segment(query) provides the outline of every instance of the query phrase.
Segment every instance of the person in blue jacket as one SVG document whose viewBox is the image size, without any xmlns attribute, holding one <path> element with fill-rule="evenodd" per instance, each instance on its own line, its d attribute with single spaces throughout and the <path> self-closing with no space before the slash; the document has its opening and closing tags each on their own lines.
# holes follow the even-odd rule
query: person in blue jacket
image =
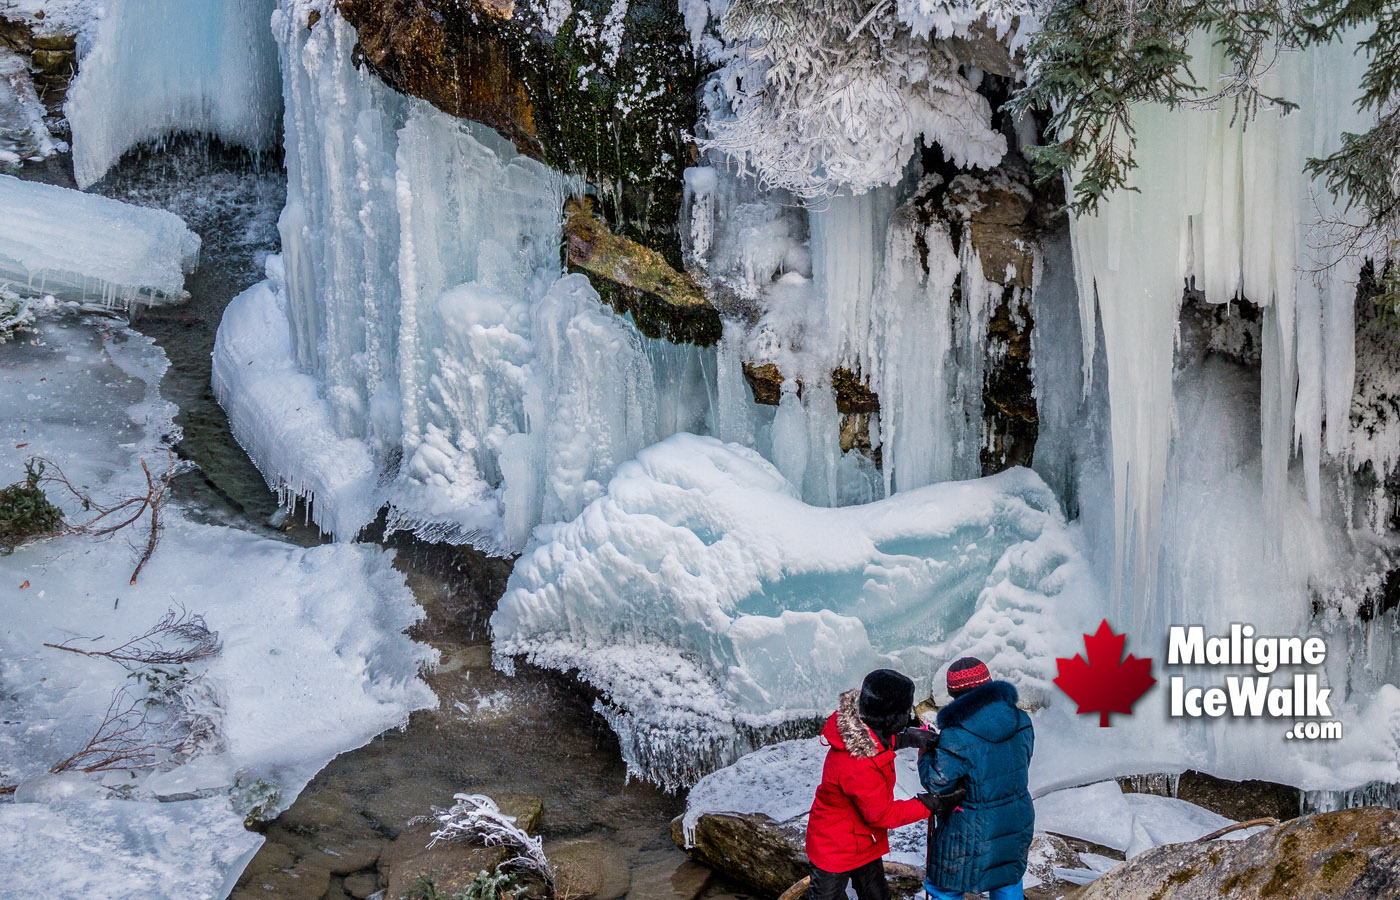
<svg viewBox="0 0 1400 900">
<path fill-rule="evenodd" d="M 930 794 L 941 795 L 963 787 L 967 795 L 954 810 L 930 821 L 926 889 L 931 900 L 962 900 L 964 892 L 989 892 L 991 900 L 1023 900 L 1022 882 L 1034 828 L 1034 809 L 1028 787 L 1028 770 L 1035 742 L 1029 716 L 1017 707 L 1018 693 L 1011 683 L 992 680 L 984 662 L 966 656 L 950 665 L 946 678 L 953 701 L 937 713 L 940 738 L 935 748 L 920 754 L 919 771 L 922 784 Z"/>
</svg>

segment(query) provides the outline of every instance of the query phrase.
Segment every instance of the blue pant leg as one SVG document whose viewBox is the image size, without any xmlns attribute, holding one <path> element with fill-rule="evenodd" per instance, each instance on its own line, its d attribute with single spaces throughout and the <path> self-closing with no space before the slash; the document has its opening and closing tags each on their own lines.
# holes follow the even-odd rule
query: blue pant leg
<svg viewBox="0 0 1400 900">
<path fill-rule="evenodd" d="M 1019 881 L 1013 884 L 997 888 L 990 891 L 989 896 L 989 900 L 1024 900 L 1024 896 L 1022 882 Z"/>
<path fill-rule="evenodd" d="M 926 881 L 924 886 L 930 900 L 963 900 L 964 895 L 962 891 L 945 890 L 931 885 Z"/>
</svg>

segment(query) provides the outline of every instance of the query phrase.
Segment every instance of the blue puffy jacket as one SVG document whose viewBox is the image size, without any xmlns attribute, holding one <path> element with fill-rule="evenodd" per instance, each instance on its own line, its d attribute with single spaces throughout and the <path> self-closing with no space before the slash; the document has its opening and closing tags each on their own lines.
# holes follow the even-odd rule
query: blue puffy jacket
<svg viewBox="0 0 1400 900">
<path fill-rule="evenodd" d="M 1034 809 L 1028 787 L 1028 769 L 1035 740 L 1029 716 L 1016 707 L 1017 693 L 1013 685 L 1002 681 L 993 681 L 973 689 L 940 710 L 936 721 L 941 733 L 936 750 L 922 754 L 919 761 L 920 780 L 929 792 L 946 793 L 961 785 L 968 791 L 959 808 L 931 824 L 928 857 L 928 882 L 947 891 L 984 892 L 1021 881 L 1034 828 Z"/>
</svg>

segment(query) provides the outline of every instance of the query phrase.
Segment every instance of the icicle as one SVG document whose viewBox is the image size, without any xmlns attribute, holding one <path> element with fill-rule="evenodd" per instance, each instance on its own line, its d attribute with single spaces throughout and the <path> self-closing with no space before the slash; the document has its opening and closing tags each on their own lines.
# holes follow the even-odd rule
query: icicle
<svg viewBox="0 0 1400 900">
<path fill-rule="evenodd" d="M 1225 303 L 1241 295 L 1266 307 L 1263 338 L 1261 431 L 1264 493 L 1270 521 L 1277 521 L 1286 499 L 1289 460 L 1295 448 L 1301 451 L 1308 500 L 1316 514 L 1321 505 L 1320 469 L 1324 418 L 1344 434 L 1351 387 L 1350 313 L 1342 311 L 1355 287 L 1355 270 L 1336 269 L 1337 246 L 1327 240 L 1325 222 L 1343 215 L 1303 171 L 1307 158 L 1327 154 L 1345 131 L 1364 130 L 1353 102 L 1364 61 L 1349 40 L 1303 52 L 1285 51 L 1264 79 L 1263 91 L 1302 102 L 1302 109 L 1286 117 L 1266 107 L 1242 130 L 1227 102 L 1212 110 L 1144 105 L 1134 110 L 1138 162 L 1132 178 L 1138 192 L 1118 192 L 1102 203 L 1097 215 L 1077 218 L 1071 225 L 1078 275 L 1087 391 L 1096 312 L 1102 323 L 1109 379 L 1117 551 L 1115 585 L 1120 598 L 1131 593 L 1139 622 L 1153 597 L 1163 488 L 1171 436 L 1172 368 L 1176 321 L 1186 279 L 1192 278 L 1210 302 Z M 1211 85 L 1224 66 L 1223 52 L 1200 34 L 1191 45 L 1197 77 Z M 1341 435 L 1328 438 L 1328 448 L 1341 447 Z"/>
</svg>

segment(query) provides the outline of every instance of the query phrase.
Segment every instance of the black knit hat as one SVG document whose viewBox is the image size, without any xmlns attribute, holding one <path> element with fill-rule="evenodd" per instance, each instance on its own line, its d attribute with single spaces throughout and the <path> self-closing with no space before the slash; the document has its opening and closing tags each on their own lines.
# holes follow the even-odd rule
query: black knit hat
<svg viewBox="0 0 1400 900">
<path fill-rule="evenodd" d="M 974 657 L 963 657 L 951 664 L 947 673 L 947 685 L 950 695 L 955 697 L 971 689 L 987 683 L 991 680 L 989 670 L 983 661 Z"/>
<path fill-rule="evenodd" d="M 880 669 L 871 672 L 864 678 L 858 703 L 859 715 L 875 730 L 883 734 L 891 733 L 908 722 L 913 705 L 915 686 L 913 681 L 899 672 L 889 669 Z"/>
</svg>

